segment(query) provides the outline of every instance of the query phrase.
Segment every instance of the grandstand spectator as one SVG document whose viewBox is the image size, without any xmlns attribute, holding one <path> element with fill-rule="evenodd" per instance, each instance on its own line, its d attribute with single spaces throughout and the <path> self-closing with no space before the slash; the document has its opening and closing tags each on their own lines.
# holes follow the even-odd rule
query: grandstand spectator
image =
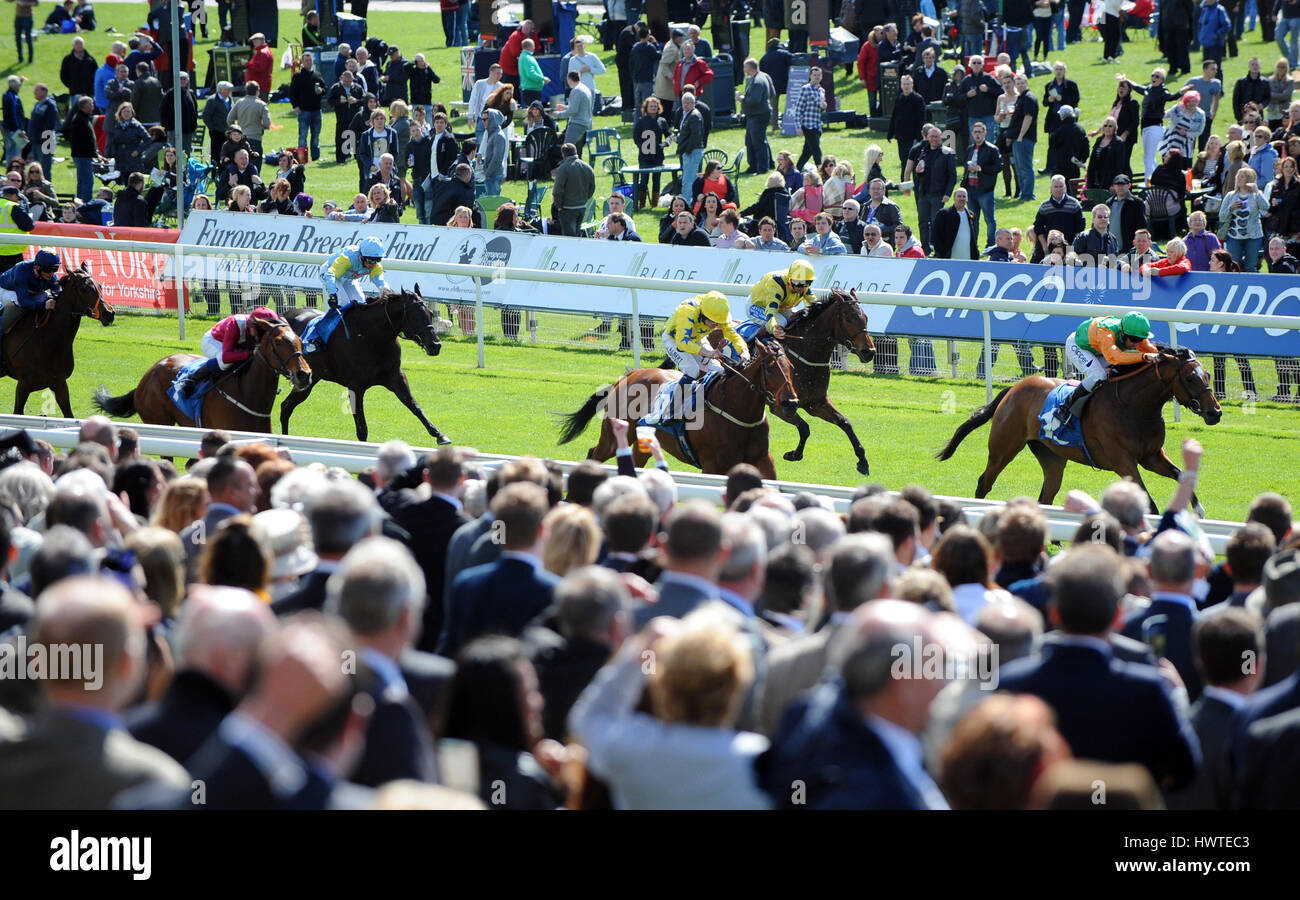
<svg viewBox="0 0 1300 900">
<path fill-rule="evenodd" d="M 882 229 L 878 223 L 871 222 L 864 225 L 863 242 L 859 251 L 859 255 L 883 258 L 893 258 L 895 254 L 891 245 L 883 239 Z"/>
<path fill-rule="evenodd" d="M 1037 242 L 1030 261 L 1034 263 L 1041 262 L 1048 251 L 1048 236 L 1053 231 L 1059 231 L 1067 244 L 1084 231 L 1085 225 L 1082 207 L 1077 200 L 1066 193 L 1066 181 L 1063 175 L 1056 174 L 1052 178 L 1050 184 L 1050 196 L 1040 205 L 1033 223 L 1033 229 Z"/>
<path fill-rule="evenodd" d="M 934 216 L 932 228 L 932 248 L 934 257 L 942 259 L 979 260 L 980 254 L 977 246 L 978 238 L 978 221 L 974 210 L 966 204 L 968 197 L 966 188 L 957 186 L 952 195 L 953 204 L 939 210 Z"/>
<path fill-rule="evenodd" d="M 245 84 L 245 96 L 234 104 L 227 116 L 227 125 L 238 125 L 241 133 L 248 141 L 252 150 L 256 155 L 254 162 L 260 167 L 264 152 L 262 140 L 265 131 L 271 127 L 271 119 L 268 106 L 260 97 L 261 89 L 256 81 L 250 80 Z M 270 90 L 269 86 L 265 90 L 269 95 Z M 269 48 L 265 48 L 269 58 Z M 266 80 L 269 85 L 269 73 Z"/>
</svg>

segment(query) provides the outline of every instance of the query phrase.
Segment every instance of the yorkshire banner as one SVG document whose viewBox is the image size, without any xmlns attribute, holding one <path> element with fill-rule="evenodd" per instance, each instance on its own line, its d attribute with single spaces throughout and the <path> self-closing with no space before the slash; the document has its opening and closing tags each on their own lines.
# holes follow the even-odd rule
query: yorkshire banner
<svg viewBox="0 0 1300 900">
<path fill-rule="evenodd" d="M 96 239 L 104 242 L 103 248 L 58 248 L 58 253 L 65 266 L 75 268 L 85 262 L 101 288 L 104 297 L 110 304 L 158 309 L 176 307 L 175 291 L 163 282 L 163 275 L 168 254 L 116 250 L 111 246 L 114 240 L 146 241 L 167 244 L 175 243 L 181 233 L 174 229 L 152 228 L 137 228 L 58 223 L 37 222 L 33 234 Z M 30 259 L 39 247 L 39 239 L 25 252 Z"/>
<path fill-rule="evenodd" d="M 282 263 L 259 259 L 248 251 L 259 250 L 333 254 L 371 234 L 383 241 L 389 258 L 538 269 L 587 275 L 624 275 L 655 279 L 663 289 L 637 291 L 640 314 L 664 318 L 702 282 L 755 283 L 767 272 L 786 268 L 793 255 L 607 241 L 430 226 L 346 223 L 310 218 L 198 211 L 187 219 L 181 242 L 206 247 L 204 255 L 185 257 L 185 278 L 238 288 L 273 286 L 320 289 L 320 264 Z M 956 296 L 1096 304 L 1098 313 L 1150 308 L 1295 316 L 1300 329 L 1300 277 L 1264 275 L 1232 276 L 1196 273 L 1174 278 L 1150 278 L 1108 269 L 840 256 L 808 257 L 817 272 L 816 288 L 856 289 L 874 333 L 979 340 L 984 330 L 980 312 L 923 306 L 925 296 Z M 485 304 L 598 313 L 627 313 L 631 306 L 629 290 L 595 285 L 528 282 L 478 278 Z M 1177 324 L 1178 343 L 1196 350 L 1270 356 L 1300 356 L 1300 336 L 1294 330 Z M 1077 317 L 992 313 L 993 338 L 1059 345 L 1078 324 Z M 392 270 L 387 279 L 396 288 L 419 286 L 428 299 L 473 302 L 476 279 L 467 276 L 419 274 Z M 899 307 L 872 304 L 873 293 L 916 294 L 917 306 Z M 740 297 L 732 297 L 733 316 L 743 318 L 748 304 Z M 1169 324 L 1153 323 L 1156 339 L 1169 340 Z"/>
</svg>

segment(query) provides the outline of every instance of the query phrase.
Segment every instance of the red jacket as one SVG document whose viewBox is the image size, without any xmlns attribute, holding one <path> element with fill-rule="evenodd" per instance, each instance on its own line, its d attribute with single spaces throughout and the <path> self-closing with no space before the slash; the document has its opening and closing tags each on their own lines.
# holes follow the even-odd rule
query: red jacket
<svg viewBox="0 0 1300 900">
<path fill-rule="evenodd" d="M 519 60 L 522 50 L 522 43 L 525 38 L 521 29 L 516 29 L 511 35 L 502 49 L 499 60 L 503 74 L 515 76 L 519 76 Z"/>
<path fill-rule="evenodd" d="M 694 57 L 691 62 L 689 68 L 683 70 L 684 60 L 679 61 L 676 65 L 673 82 L 674 90 L 677 96 L 681 96 L 683 84 L 695 84 L 697 91 L 701 90 L 715 78 L 713 71 L 701 57 Z"/>
<path fill-rule="evenodd" d="M 239 363 L 249 358 L 254 345 L 247 331 L 248 314 L 241 314 L 225 317 L 212 328 L 212 334 L 215 339 L 220 340 L 222 345 L 221 362 L 227 364 Z"/>
<path fill-rule="evenodd" d="M 269 96 L 272 91 L 272 75 L 275 62 L 273 53 L 268 45 L 264 45 L 254 52 L 246 67 L 245 81 L 252 81 L 257 83 L 264 96 Z"/>
<path fill-rule="evenodd" d="M 862 40 L 862 45 L 857 62 L 859 80 L 865 82 L 867 90 L 876 90 L 878 77 L 878 54 L 875 44 L 870 40 Z"/>
<path fill-rule="evenodd" d="M 1183 256 L 1176 263 L 1166 259 L 1159 260 L 1143 265 L 1140 270 L 1142 274 L 1151 274 L 1161 277 L 1182 275 L 1192 271 L 1191 261 L 1187 256 Z"/>
</svg>

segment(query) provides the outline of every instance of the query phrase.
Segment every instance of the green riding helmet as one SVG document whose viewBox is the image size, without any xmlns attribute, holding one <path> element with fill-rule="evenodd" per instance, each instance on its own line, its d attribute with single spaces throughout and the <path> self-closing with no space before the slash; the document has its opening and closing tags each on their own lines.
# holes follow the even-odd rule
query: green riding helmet
<svg viewBox="0 0 1300 900">
<path fill-rule="evenodd" d="M 1122 317 L 1120 325 L 1121 331 L 1126 335 L 1138 339 L 1148 339 L 1151 335 L 1151 330 L 1148 318 L 1143 314 L 1136 312 L 1129 312 Z"/>
</svg>

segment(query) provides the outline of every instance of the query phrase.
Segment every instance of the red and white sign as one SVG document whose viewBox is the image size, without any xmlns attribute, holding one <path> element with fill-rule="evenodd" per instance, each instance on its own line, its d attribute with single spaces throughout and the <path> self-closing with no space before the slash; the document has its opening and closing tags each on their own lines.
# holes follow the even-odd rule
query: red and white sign
<svg viewBox="0 0 1300 900">
<path fill-rule="evenodd" d="M 175 243 L 181 233 L 176 229 L 120 227 L 38 222 L 32 234 L 96 239 L 103 242 L 103 248 L 54 248 L 67 268 L 75 268 L 86 262 L 92 275 L 100 285 L 104 299 L 110 304 L 159 309 L 175 309 L 177 305 L 174 287 L 168 284 L 163 272 L 170 255 L 145 252 L 116 250 L 111 247 L 114 241 L 146 241 L 158 243 Z M 25 251 L 25 257 L 30 259 L 39 247 L 39 239 Z"/>
</svg>

